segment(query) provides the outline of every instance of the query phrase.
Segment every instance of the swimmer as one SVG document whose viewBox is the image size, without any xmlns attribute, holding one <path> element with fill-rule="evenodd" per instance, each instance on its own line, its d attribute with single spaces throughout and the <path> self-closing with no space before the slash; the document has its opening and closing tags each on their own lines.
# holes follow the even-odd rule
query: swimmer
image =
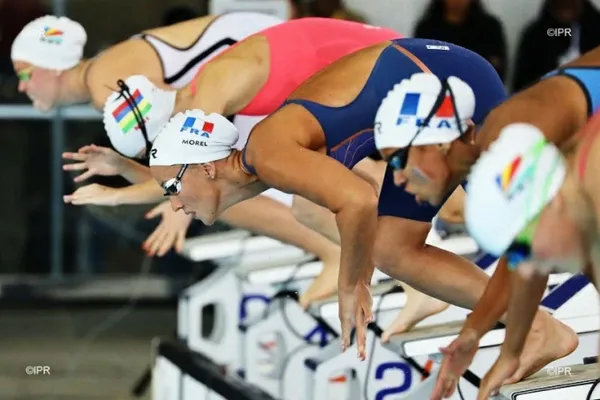
<svg viewBox="0 0 600 400">
<path fill-rule="evenodd" d="M 466 49 L 444 42 L 419 39 L 399 39 L 381 43 L 351 54 L 335 62 L 307 80 L 291 95 L 281 108 L 255 126 L 242 152 L 231 148 L 238 135 L 234 126 L 222 116 L 209 109 L 194 109 L 175 115 L 159 135 L 153 147 L 150 160 L 152 175 L 170 197 L 174 209 L 182 209 L 209 224 L 229 207 L 254 196 L 269 187 L 291 192 L 318 204 L 334 213 L 341 239 L 342 253 L 338 285 L 343 350 L 349 346 L 351 327 L 356 326 L 359 358 L 365 359 L 365 328 L 372 315 L 369 285 L 375 265 L 391 276 L 433 297 L 467 308 L 475 306 L 487 283 L 487 275 L 464 258 L 425 244 L 433 218 L 440 207 L 419 204 L 418 199 L 393 184 L 391 168 L 386 172 L 379 200 L 373 187 L 350 171 L 353 166 L 376 150 L 373 131 L 376 113 L 380 103 L 391 89 L 398 96 L 410 93 L 411 101 L 403 112 L 424 119 L 437 99 L 441 86 L 440 79 L 450 78 L 451 88 L 471 93 L 470 101 L 456 105 L 447 102 L 434 119 L 442 128 L 456 123 L 455 105 L 468 116 L 460 123 L 466 125 L 469 117 L 479 124 L 490 110 L 505 99 L 505 90 L 494 68 L 481 57 Z M 199 145 L 188 146 L 184 143 L 190 136 L 187 126 L 197 129 L 205 123 L 212 124 L 212 133 L 201 139 Z M 417 74 L 430 70 L 434 74 Z"/>
<path fill-rule="evenodd" d="M 398 142 L 391 148 L 383 151 L 383 155 L 391 164 L 396 165 L 395 182 L 406 186 L 407 190 L 424 200 L 435 204 L 459 182 L 465 179 L 471 167 L 480 155 L 498 136 L 500 130 L 512 123 L 522 122 L 531 124 L 538 128 L 550 142 L 561 145 L 570 139 L 584 124 L 588 117 L 600 104 L 600 94 L 595 83 L 598 78 L 597 68 L 600 63 L 600 48 L 596 48 L 551 74 L 538 83 L 515 95 L 492 111 L 479 131 L 476 137 L 472 138 L 473 130 L 459 137 L 420 147 L 411 142 L 416 132 L 403 132 L 391 122 L 386 129 L 382 129 L 382 135 Z M 443 350 L 444 358 L 433 398 L 449 397 L 454 391 L 459 378 L 469 366 L 478 347 L 479 339 L 501 319 L 508 307 L 508 288 L 510 276 L 505 259 L 499 265 L 480 302 L 467 320 L 458 338 Z M 517 381 L 535 372 L 548 363 L 571 353 L 578 345 L 577 335 L 569 328 L 550 317 L 546 312 L 537 311 L 518 368 L 509 381 Z M 518 288 L 510 288 L 537 296 L 538 305 L 543 292 L 534 289 Z"/>
<path fill-rule="evenodd" d="M 519 272 L 512 279 L 528 281 L 536 291 L 543 294 L 549 274 L 554 272 L 585 273 L 597 287 L 600 267 L 599 238 L 600 194 L 597 175 L 589 171 L 597 171 L 600 166 L 596 160 L 600 151 L 600 144 L 597 139 L 600 126 L 600 113 L 596 112 L 587 124 L 563 149 L 564 157 L 557 147 L 547 141 L 541 131 L 533 125 L 520 123 L 512 124 L 503 129 L 498 139 L 473 167 L 470 180 L 472 191 L 467 198 L 467 224 L 475 240 L 491 252 L 506 255 L 511 269 Z M 537 297 L 523 290 L 512 290 L 508 310 L 508 328 L 500 356 L 482 383 L 480 394 L 482 399 L 497 391 L 502 384 L 507 383 L 519 366 L 519 358 L 532 323 L 534 313 L 538 306 Z M 485 208 L 484 203 L 493 204 L 496 211 L 492 216 L 486 216 L 486 224 L 480 223 Z M 506 176 L 501 187 L 494 185 L 496 176 Z M 477 194 L 487 190 L 487 197 Z"/>
<path fill-rule="evenodd" d="M 297 84 L 332 61 L 357 49 L 401 35 L 393 31 L 351 22 L 309 18 L 276 25 L 276 29 L 270 29 L 241 42 L 231 50 L 198 67 L 195 79 L 188 76 L 189 83 L 176 93 L 155 82 L 163 78 L 160 72 L 161 61 L 153 53 L 131 60 L 129 69 L 148 58 L 143 64 L 149 71 L 137 71 L 134 77 L 132 69 L 115 71 L 109 67 L 115 63 L 112 56 L 122 44 L 106 51 L 94 60 L 87 76 L 89 91 L 93 92 L 91 82 L 104 91 L 94 104 L 103 105 L 105 128 L 114 147 L 121 153 L 129 157 L 140 156 L 147 152 L 155 136 L 174 111 L 191 107 L 201 107 L 244 118 L 246 122 L 274 111 Z M 299 223 L 289 208 L 293 196 L 272 189 L 261 196 L 232 208 L 220 217 L 223 222 L 292 244 L 318 256 L 325 265 L 324 271 L 301 298 L 301 304 L 306 307 L 311 300 L 329 296 L 336 290 L 337 272 L 339 265 L 339 246 Z M 140 204 L 163 199 L 161 188 L 151 179 L 148 169 L 105 148 L 86 146 L 76 153 L 66 153 L 65 158 L 75 160 L 75 164 L 64 166 L 68 170 L 86 170 L 76 181 L 81 181 L 95 174 L 118 173 L 134 183 L 143 183 L 120 189 L 114 189 L 95 184 L 82 187 L 70 195 L 65 196 L 65 201 L 76 205 L 91 204 L 103 205 Z M 169 210 L 168 204 L 162 204 L 149 213 L 149 218 L 162 212 L 164 220 L 146 242 L 150 254 L 166 252 L 174 242 L 181 249 L 191 217 Z M 135 110 L 130 107 L 130 95 L 137 97 L 139 93 L 145 100 L 139 107 L 151 107 L 139 127 Z M 120 76 L 124 78 L 119 91 L 111 92 Z M 242 133 L 236 146 L 243 146 L 247 137 Z M 297 42 L 293 48 L 288 45 L 290 36 Z M 250 25 L 238 19 L 236 25 Z M 272 198 L 282 201 L 284 205 L 276 203 Z M 127 54 L 133 54 L 135 49 L 128 49 Z M 170 27 L 162 30 L 169 32 Z"/>
</svg>

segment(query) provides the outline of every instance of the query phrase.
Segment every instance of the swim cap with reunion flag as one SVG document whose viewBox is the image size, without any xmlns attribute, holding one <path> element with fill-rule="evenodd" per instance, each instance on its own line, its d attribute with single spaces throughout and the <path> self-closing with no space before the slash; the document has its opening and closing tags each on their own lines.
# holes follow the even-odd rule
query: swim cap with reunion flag
<svg viewBox="0 0 600 400">
<path fill-rule="evenodd" d="M 499 137 L 479 159 L 473 167 L 469 176 L 465 206 L 465 217 L 467 229 L 482 249 L 496 256 L 501 256 L 524 228 L 538 216 L 545 206 L 555 197 L 563 183 L 566 173 L 566 164 L 559 150 L 552 144 L 547 141 L 541 131 L 533 125 L 524 123 L 516 123 L 507 126 L 500 133 Z"/>
<path fill-rule="evenodd" d="M 40 68 L 63 71 L 74 67 L 81 61 L 85 44 L 87 40 L 87 35 L 84 28 L 78 23 L 66 17 L 59 17 L 48 15 L 34 20 L 28 23 L 17 36 L 12 44 L 11 55 L 11 60 L 26 62 Z"/>
</svg>

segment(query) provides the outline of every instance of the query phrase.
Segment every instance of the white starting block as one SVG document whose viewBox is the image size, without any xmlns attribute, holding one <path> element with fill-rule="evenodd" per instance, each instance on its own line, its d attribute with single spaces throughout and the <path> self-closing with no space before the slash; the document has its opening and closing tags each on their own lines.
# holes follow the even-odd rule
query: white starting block
<svg viewBox="0 0 600 400">
<path fill-rule="evenodd" d="M 593 387 L 596 382 L 600 379 L 600 369 L 598 364 L 584 365 L 580 364 L 561 367 L 558 367 L 554 370 L 543 370 L 522 381 L 515 384 L 502 386 L 500 390 L 500 395 L 495 397 L 499 400 L 572 400 L 578 399 L 585 400 L 589 399 L 594 400 L 600 399 L 600 386 Z"/>
<path fill-rule="evenodd" d="M 226 365 L 232 368 L 239 368 L 241 364 L 240 336 L 237 328 L 243 320 L 253 315 L 262 315 L 271 296 L 279 290 L 275 285 L 285 281 L 285 277 L 274 281 L 272 285 L 248 287 L 243 287 L 236 274 L 236 270 L 244 270 L 253 271 L 266 269 L 269 265 L 261 264 L 240 266 L 236 269 L 225 267 L 220 267 L 204 280 L 197 283 L 184 291 L 180 297 L 178 309 L 178 337 L 186 342 L 191 350 L 210 356 L 215 362 Z M 308 269 L 321 270 L 313 263 L 306 264 L 313 258 L 307 255 L 303 255 L 288 259 L 286 265 L 275 264 L 270 265 L 283 269 L 303 271 L 304 264 Z M 207 317 L 211 317 L 213 322 L 211 327 Z M 297 285 L 298 281 L 292 282 Z"/>
<path fill-rule="evenodd" d="M 283 259 L 306 253 L 303 250 L 298 248 L 264 236 L 252 236 L 250 232 L 242 230 L 234 230 L 226 232 L 202 236 L 186 240 L 182 254 L 187 258 L 193 261 L 202 261 L 213 260 L 224 266 L 226 265 L 230 266 L 244 264 L 273 261 L 276 259 Z"/>
<path fill-rule="evenodd" d="M 325 319 L 319 315 L 304 311 L 294 298 L 280 298 L 272 302 L 268 317 L 249 326 L 245 334 L 246 372 L 245 377 L 248 382 L 264 390 L 275 397 L 285 399 L 312 399 L 312 392 L 309 386 L 298 386 L 298 377 L 304 375 L 306 359 L 316 357 L 331 341 L 339 336 L 339 319 L 337 310 Z M 382 295 L 397 286 L 392 282 L 374 284 L 372 291 L 374 302 L 378 302 Z M 333 296 L 328 299 L 313 303 L 312 308 L 320 309 L 324 305 L 337 304 L 337 296 Z M 334 354 L 339 354 L 339 341 Z M 398 359 L 397 355 L 385 350 L 392 355 L 394 359 Z M 385 298 L 391 300 L 395 293 Z"/>
<path fill-rule="evenodd" d="M 546 308 L 557 312 L 553 313 L 560 321 L 569 326 L 579 335 L 579 346 L 573 353 L 546 366 L 545 371 L 578 363 L 585 357 L 597 353 L 598 333 L 600 322 L 600 311 L 598 305 L 599 298 L 595 288 L 580 276 L 574 276 L 565 282 L 547 295 L 541 304 Z M 390 342 L 384 346 L 404 357 L 410 357 L 421 363 L 431 357 L 439 362 L 439 348 L 447 346 L 456 338 L 462 327 L 463 321 L 436 326 L 419 328 L 392 338 Z M 469 370 L 469 375 L 476 378 L 484 376 L 498 357 L 500 350 L 500 345 L 504 342 L 505 328 L 497 328 L 486 334 L 480 341 L 480 349 L 475 356 Z M 464 399 L 476 399 L 478 388 L 473 383 L 473 378 L 470 383 L 464 378 L 459 381 Z M 409 391 L 402 399 L 419 400 L 430 395 L 420 392 L 418 397 Z M 451 400 L 460 400 L 460 395 L 456 391 Z M 555 400 L 553 396 L 543 398 Z M 433 376 L 427 380 L 434 380 Z M 429 386 L 433 388 L 433 383 Z"/>
<path fill-rule="evenodd" d="M 238 377 L 228 375 L 216 364 L 208 358 L 192 351 L 184 345 L 178 342 L 170 340 L 162 340 L 157 338 L 153 343 L 152 400 L 225 400 L 229 399 L 244 400 L 277 400 L 264 392 L 242 381 Z"/>
</svg>

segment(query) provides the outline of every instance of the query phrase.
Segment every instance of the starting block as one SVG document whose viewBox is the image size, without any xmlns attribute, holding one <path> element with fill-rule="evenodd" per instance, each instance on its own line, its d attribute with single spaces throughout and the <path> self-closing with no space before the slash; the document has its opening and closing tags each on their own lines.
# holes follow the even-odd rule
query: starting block
<svg viewBox="0 0 600 400">
<path fill-rule="evenodd" d="M 257 388 L 244 382 L 235 376 L 230 376 L 221 368 L 210 359 L 200 354 L 193 352 L 184 345 L 176 341 L 156 338 L 153 344 L 152 393 L 152 400 L 180 400 L 184 399 L 203 400 L 224 400 L 228 399 L 245 400 L 277 400 L 271 396 Z"/>
<path fill-rule="evenodd" d="M 598 363 L 589 365 L 574 365 L 558 367 L 551 369 L 547 368 L 518 383 L 501 387 L 500 394 L 495 399 L 502 400 L 570 400 L 579 399 L 583 400 L 587 399 L 594 400 L 600 399 L 600 387 L 596 388 L 600 378 L 600 369 Z"/>
<path fill-rule="evenodd" d="M 253 236 L 250 232 L 242 230 L 235 230 L 226 232 L 197 237 L 186 240 L 182 254 L 187 258 L 195 262 L 212 260 L 223 266 L 232 266 L 244 264 L 273 261 L 277 259 L 283 259 L 304 254 L 306 253 L 298 248 L 264 236 Z"/>
<path fill-rule="evenodd" d="M 256 286 L 243 285 L 240 281 L 236 271 L 254 271 L 275 266 L 283 269 L 302 270 L 304 266 L 315 269 L 314 263 L 309 263 L 313 258 L 307 254 L 286 259 L 287 264 L 283 265 L 277 264 L 266 265 L 261 263 L 254 265 L 243 265 L 235 269 L 226 267 L 220 267 L 204 280 L 195 284 L 184 291 L 180 297 L 178 308 L 178 337 L 186 343 L 191 350 L 204 354 L 210 355 L 217 363 L 227 365 L 233 368 L 238 368 L 242 365 L 241 356 L 241 345 L 238 329 L 239 324 L 246 319 L 256 315 L 262 316 L 270 297 L 278 291 L 277 285 L 285 282 L 286 278 L 272 280 L 271 285 Z M 294 284 L 299 285 L 297 280 Z"/>
<path fill-rule="evenodd" d="M 579 336 L 579 346 L 573 353 L 546 366 L 546 371 L 572 365 L 590 354 L 596 354 L 597 345 L 599 336 L 598 331 L 600 323 L 598 301 L 598 295 L 594 287 L 580 276 L 574 276 L 548 294 L 542 302 L 542 306 L 550 310 L 554 310 L 554 316 L 575 331 Z M 404 357 L 422 360 L 424 356 L 440 362 L 439 348 L 449 345 L 458 335 L 462 327 L 463 322 L 455 322 L 436 326 L 417 328 L 403 334 L 393 337 L 385 347 Z M 480 341 L 480 349 L 475 356 L 469 370 L 459 382 L 464 399 L 476 398 L 480 377 L 484 376 L 500 354 L 500 346 L 504 341 L 505 331 L 504 327 L 499 327 L 485 334 Z M 460 395 L 456 391 L 451 400 L 460 400 Z M 413 397 L 408 393 L 406 399 L 417 400 L 424 397 Z M 546 395 L 545 399 L 555 399 L 554 395 Z M 423 392 L 418 395 L 423 396 Z"/>
</svg>

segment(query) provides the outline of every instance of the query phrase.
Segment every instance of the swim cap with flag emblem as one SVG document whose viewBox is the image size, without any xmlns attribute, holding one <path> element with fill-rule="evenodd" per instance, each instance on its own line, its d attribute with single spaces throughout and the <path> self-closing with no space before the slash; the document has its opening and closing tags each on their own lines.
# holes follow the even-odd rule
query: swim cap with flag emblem
<svg viewBox="0 0 600 400">
<path fill-rule="evenodd" d="M 415 146 L 448 143 L 454 140 L 467 130 L 469 122 L 475 112 L 475 94 L 468 84 L 456 77 L 452 76 L 447 79 L 447 89 L 440 99 L 440 95 L 444 84 L 436 75 L 429 73 L 415 73 L 408 79 L 404 79 L 390 90 L 382 102 L 376 114 L 374 136 L 377 149 L 396 148 L 404 148 L 410 144 Z M 424 126 L 425 120 L 431 113 L 431 118 L 428 124 Z M 437 109 L 433 110 L 437 100 L 442 100 Z M 459 128 L 457 120 L 461 123 Z"/>
<path fill-rule="evenodd" d="M 74 67 L 81 61 L 85 44 L 87 40 L 87 35 L 84 28 L 78 23 L 66 17 L 60 17 L 48 15 L 34 20 L 28 23 L 17 36 L 12 44 L 11 55 L 11 60 L 26 62 L 40 68 L 63 71 Z"/>
<path fill-rule="evenodd" d="M 134 75 L 124 81 L 127 92 L 122 88 L 119 92 L 115 91 L 107 98 L 103 110 L 103 120 L 105 129 L 110 140 L 115 149 L 127 157 L 134 157 L 144 150 L 146 143 L 138 119 L 142 119 L 147 133 L 149 142 L 152 143 L 169 120 L 175 106 L 176 92 L 163 90 L 154 85 L 147 77 L 140 75 Z M 132 107 L 134 103 L 136 110 Z"/>
<path fill-rule="evenodd" d="M 232 151 L 232 146 L 237 142 L 239 135 L 237 128 L 225 117 L 216 113 L 206 114 L 200 110 L 196 109 L 176 114 L 163 129 L 155 140 L 151 153 L 150 166 L 165 166 L 185 164 L 197 164 L 206 163 L 226 158 Z"/>
<path fill-rule="evenodd" d="M 564 181 L 566 170 L 566 164 L 559 150 L 552 144 L 547 142 L 541 131 L 533 125 L 524 123 L 516 123 L 507 126 L 501 131 L 499 137 L 481 157 L 473 167 L 469 176 L 465 206 L 465 218 L 468 231 L 484 251 L 496 256 L 501 256 L 525 227 L 530 223 L 557 194 Z"/>
</svg>

